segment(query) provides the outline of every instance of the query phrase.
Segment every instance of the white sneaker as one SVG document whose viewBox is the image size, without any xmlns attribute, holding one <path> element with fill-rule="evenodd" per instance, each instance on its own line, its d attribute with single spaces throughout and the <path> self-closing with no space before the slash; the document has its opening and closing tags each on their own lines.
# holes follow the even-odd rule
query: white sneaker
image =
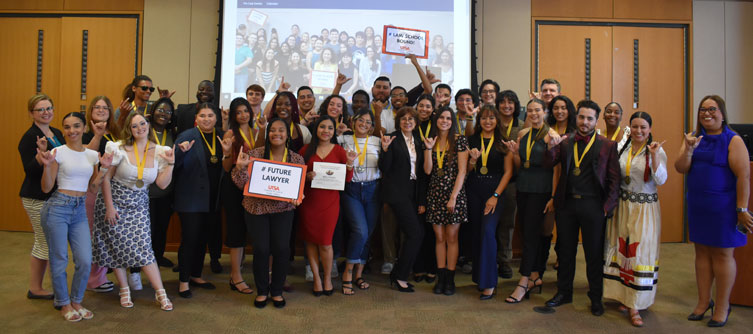
<svg viewBox="0 0 753 334">
<path fill-rule="evenodd" d="M 384 274 L 390 274 L 393 269 L 394 265 L 394 264 L 389 262 L 385 262 L 382 266 L 381 269 L 381 273 Z"/>
<path fill-rule="evenodd" d="M 128 274 L 128 284 L 131 290 L 138 291 L 143 289 L 140 273 L 138 272 L 134 272 L 136 273 L 132 273 Z"/>
<path fill-rule="evenodd" d="M 306 265 L 305 268 L 305 281 L 309 282 L 313 282 L 314 280 L 312 271 L 310 265 Z"/>
</svg>

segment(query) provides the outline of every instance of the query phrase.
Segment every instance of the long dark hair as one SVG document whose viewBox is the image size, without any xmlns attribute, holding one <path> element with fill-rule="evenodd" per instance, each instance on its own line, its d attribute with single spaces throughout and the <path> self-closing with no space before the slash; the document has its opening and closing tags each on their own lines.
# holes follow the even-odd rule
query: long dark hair
<svg viewBox="0 0 753 334">
<path fill-rule="evenodd" d="M 503 140 L 505 140 L 505 136 L 502 127 L 501 119 L 502 115 L 493 105 L 489 104 L 484 104 L 479 111 L 476 116 L 476 123 L 474 127 L 474 132 L 473 136 L 478 136 L 479 140 L 483 140 L 482 135 L 481 118 L 486 114 L 490 113 L 496 120 L 496 125 L 494 129 L 494 134 L 495 140 L 492 145 L 496 144 L 496 150 L 502 153 L 506 153 L 507 150 L 505 145 L 503 144 Z"/>
<path fill-rule="evenodd" d="M 239 151 L 243 144 L 242 135 L 240 131 L 240 123 L 238 123 L 237 118 L 238 110 L 241 106 L 245 106 L 250 116 L 248 124 L 252 131 L 251 135 L 253 136 L 253 126 L 255 119 L 252 109 L 249 102 L 245 98 L 237 97 L 231 101 L 228 114 L 228 127 L 232 132 L 235 139 L 232 145 L 232 151 L 235 155 Z"/>
<path fill-rule="evenodd" d="M 290 118 L 293 123 L 299 124 L 300 120 L 299 110 L 297 100 L 294 94 L 288 91 L 283 91 L 285 92 L 281 92 L 273 99 L 271 107 L 272 112 L 268 117 L 269 122 L 273 118 L 280 118 L 277 114 L 276 107 L 277 102 L 280 98 L 284 96 L 288 98 L 291 105 Z"/>
<path fill-rule="evenodd" d="M 495 101 L 495 105 L 498 110 L 501 110 L 500 105 L 506 98 L 508 100 L 514 103 L 514 111 L 512 116 L 513 126 L 519 126 L 519 117 L 521 106 L 520 100 L 515 92 L 511 90 L 504 90 L 498 94 Z"/>
<path fill-rule="evenodd" d="M 650 132 L 646 144 L 646 148 L 644 152 L 644 156 L 646 157 L 646 166 L 644 170 L 644 182 L 647 182 L 650 175 L 649 160 L 649 152 L 648 147 L 652 142 L 653 138 Z M 651 116 L 647 113 L 642 111 L 637 111 L 630 116 L 629 123 L 632 123 L 632 119 L 640 118 L 646 121 L 651 129 L 652 125 L 652 120 Z M 629 135 L 627 140 L 619 152 L 618 157 L 622 155 L 627 149 L 631 144 L 631 139 Z"/>
<path fill-rule="evenodd" d="M 304 154 L 304 160 L 307 162 L 316 151 L 319 145 L 319 138 L 316 132 L 318 128 L 323 121 L 331 121 L 334 127 L 337 124 L 334 118 L 333 118 L 325 113 L 319 116 L 313 127 L 314 131 L 311 141 L 308 145 L 306 150 Z"/>
<path fill-rule="evenodd" d="M 537 141 L 545 137 L 548 133 L 550 127 L 549 126 L 546 121 L 544 121 L 542 127 L 534 138 L 534 141 Z M 532 103 L 536 103 L 540 105 L 541 105 L 542 109 L 545 108 L 546 104 L 543 100 L 537 98 L 533 98 L 525 105 L 527 106 L 531 104 Z M 533 128 L 533 126 L 532 125 L 530 132 L 532 132 Z"/>
<path fill-rule="evenodd" d="M 549 111 L 548 115 L 546 119 L 546 123 L 551 126 L 556 125 L 557 121 L 553 114 L 553 107 L 557 101 L 564 101 L 568 112 L 567 119 L 567 126 L 565 132 L 567 133 L 575 131 L 576 117 L 577 112 L 574 104 L 568 97 L 563 95 L 559 95 L 552 99 L 547 107 Z"/>
<path fill-rule="evenodd" d="M 418 104 L 423 100 L 427 100 L 431 103 L 432 111 L 431 116 L 430 114 L 429 121 L 434 116 L 435 110 L 436 101 L 432 95 L 428 94 L 421 94 L 417 99 L 415 105 L 417 111 Z M 417 119 L 417 126 L 419 126 L 421 122 Z"/>
<path fill-rule="evenodd" d="M 274 122 L 283 122 L 284 126 L 287 136 L 285 143 L 285 147 L 288 148 L 290 147 L 291 134 L 288 125 L 286 121 L 278 117 L 273 117 L 268 123 L 266 127 L 265 138 L 269 138 L 269 134 L 271 126 Z M 271 144 L 269 140 L 265 140 L 264 152 L 263 159 L 270 159 Z"/>
<path fill-rule="evenodd" d="M 170 98 L 166 97 L 162 97 L 155 102 L 148 110 L 148 114 L 146 116 L 147 121 L 154 125 L 154 115 L 155 111 L 160 104 L 164 103 L 168 104 L 173 112 L 170 118 L 170 121 L 165 126 L 165 131 L 169 131 L 169 134 L 175 139 L 175 133 L 177 125 L 177 120 L 175 112 L 174 102 Z"/>
<path fill-rule="evenodd" d="M 446 111 L 450 113 L 450 117 L 452 123 L 447 135 L 448 147 L 447 152 L 451 158 L 453 156 L 456 150 L 456 135 L 458 131 L 458 126 L 456 117 L 455 113 L 450 106 L 441 107 L 436 110 L 431 120 L 432 124 L 432 128 L 430 132 L 429 137 L 437 137 L 439 129 L 438 130 L 437 121 L 440 115 Z M 435 143 L 435 146 L 440 144 L 439 143 Z"/>
</svg>

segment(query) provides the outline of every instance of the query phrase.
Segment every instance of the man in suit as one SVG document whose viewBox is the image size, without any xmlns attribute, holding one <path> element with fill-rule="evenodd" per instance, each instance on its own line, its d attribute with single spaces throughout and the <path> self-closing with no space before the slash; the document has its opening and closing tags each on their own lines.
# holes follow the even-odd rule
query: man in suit
<svg viewBox="0 0 753 334">
<path fill-rule="evenodd" d="M 606 218 L 612 214 L 617 203 L 620 173 L 616 143 L 596 134 L 594 130 L 600 111 L 599 107 L 594 101 L 584 100 L 577 104 L 577 133 L 563 140 L 557 139 L 550 141 L 548 153 L 544 163 L 551 166 L 562 163 L 562 172 L 554 198 L 559 247 L 558 290 L 554 297 L 545 303 L 548 307 L 553 307 L 572 302 L 573 285 L 579 230 L 582 234 L 582 242 L 586 259 L 589 288 L 588 296 L 591 300 L 591 313 L 597 316 L 603 315 L 604 310 L 602 302 L 603 287 L 602 274 L 604 235 Z"/>
<path fill-rule="evenodd" d="M 175 113 L 178 134 L 179 134 L 188 129 L 195 127 L 196 107 L 200 104 L 206 102 L 211 103 L 214 101 L 215 93 L 215 87 L 213 82 L 208 80 L 204 80 L 199 83 L 196 95 L 197 101 L 196 103 L 186 104 L 181 104 L 176 108 Z M 220 125 L 221 115 L 220 111 L 213 103 L 213 109 L 218 121 L 218 126 Z"/>
</svg>

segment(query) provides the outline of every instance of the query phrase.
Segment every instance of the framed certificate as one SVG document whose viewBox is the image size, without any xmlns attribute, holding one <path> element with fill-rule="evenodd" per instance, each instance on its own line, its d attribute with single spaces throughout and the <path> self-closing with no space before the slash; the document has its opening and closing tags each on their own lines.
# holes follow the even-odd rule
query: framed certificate
<svg viewBox="0 0 753 334">
<path fill-rule="evenodd" d="M 423 30 L 390 26 L 384 26 L 382 52 L 383 54 L 402 55 L 414 54 L 418 58 L 428 58 L 428 52 L 429 30 Z"/>
<path fill-rule="evenodd" d="M 312 179 L 311 186 L 313 188 L 336 190 L 342 191 L 344 188 L 346 176 L 346 165 L 339 163 L 313 162 L 313 170 L 317 175 Z"/>
<path fill-rule="evenodd" d="M 312 70 L 311 75 L 309 86 L 313 88 L 335 89 L 336 82 L 337 76 L 337 72 L 317 70 Z"/>
<path fill-rule="evenodd" d="M 307 166 L 302 165 L 255 158 L 251 158 L 251 161 L 248 167 L 249 177 L 249 181 L 244 188 L 244 195 L 255 197 L 282 201 L 297 200 L 302 199 Z"/>
</svg>

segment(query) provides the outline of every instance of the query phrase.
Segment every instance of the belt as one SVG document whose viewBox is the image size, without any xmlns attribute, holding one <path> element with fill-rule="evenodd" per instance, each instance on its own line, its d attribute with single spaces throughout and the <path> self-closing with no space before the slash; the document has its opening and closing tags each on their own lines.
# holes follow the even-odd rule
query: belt
<svg viewBox="0 0 753 334">
<path fill-rule="evenodd" d="M 598 198 L 599 196 L 586 195 L 574 194 L 569 194 L 565 197 L 576 199 L 585 199 L 594 198 Z"/>
<path fill-rule="evenodd" d="M 625 201 L 629 201 L 635 203 L 652 203 L 658 201 L 658 193 L 647 194 L 649 193 L 636 193 L 620 189 L 619 194 L 620 198 Z"/>
</svg>

